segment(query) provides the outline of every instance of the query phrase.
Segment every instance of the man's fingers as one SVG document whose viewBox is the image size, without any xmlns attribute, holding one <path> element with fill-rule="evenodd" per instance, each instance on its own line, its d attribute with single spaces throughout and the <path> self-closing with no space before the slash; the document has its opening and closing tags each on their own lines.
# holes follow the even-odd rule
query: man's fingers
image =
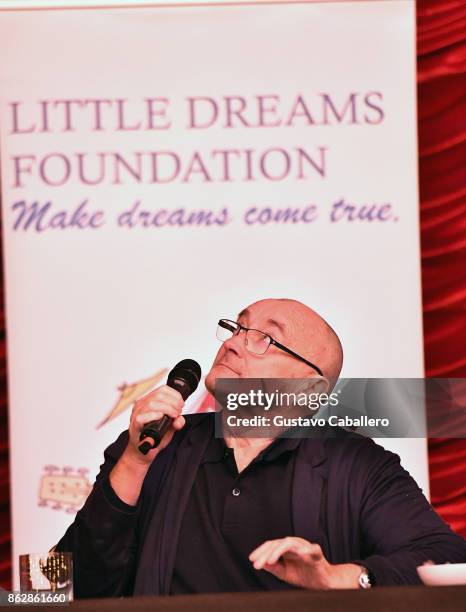
<svg viewBox="0 0 466 612">
<path fill-rule="evenodd" d="M 278 547 L 271 552 L 266 559 L 265 564 L 269 564 L 273 565 L 279 561 L 280 557 L 282 557 L 293 560 L 305 559 L 308 553 L 303 551 L 305 550 L 294 545 L 290 547 Z"/>
<path fill-rule="evenodd" d="M 311 545 L 310 549 L 306 549 L 303 553 L 304 554 L 310 555 L 312 561 L 317 562 L 321 561 L 324 557 L 322 550 L 320 546 L 316 544 L 312 544 L 314 545 Z"/>
<path fill-rule="evenodd" d="M 185 418 L 181 415 L 175 413 L 173 414 L 168 414 L 167 411 L 164 413 L 156 411 L 141 414 L 135 417 L 136 422 L 140 424 L 140 429 L 142 430 L 146 424 L 152 421 L 159 420 L 165 416 L 168 416 L 173 419 L 172 425 L 175 430 L 179 430 L 183 428 L 185 424 Z"/>
<path fill-rule="evenodd" d="M 271 541 L 267 541 L 265 542 L 254 550 L 249 556 L 250 561 L 254 563 L 256 561 L 262 556 L 263 556 L 266 551 L 273 547 L 275 543 L 280 540 L 275 540 Z"/>
<path fill-rule="evenodd" d="M 173 436 L 174 432 L 182 428 L 186 424 L 181 415 L 184 404 L 184 400 L 179 392 L 165 385 L 160 386 L 136 401 L 133 407 L 130 419 L 129 430 L 128 456 L 139 464 L 144 457 L 144 463 L 148 464 L 152 462 L 157 455 L 170 441 Z M 142 432 L 147 424 L 153 421 L 159 421 L 165 417 L 167 417 L 172 420 L 171 426 L 158 447 L 151 450 L 145 455 L 141 455 L 139 452 L 141 442 L 140 437 Z"/>
<path fill-rule="evenodd" d="M 311 543 L 306 540 L 302 538 L 293 536 L 288 537 L 274 540 L 269 540 L 265 542 L 259 546 L 249 555 L 249 560 L 253 561 L 259 556 L 268 548 L 272 545 L 283 542 L 287 541 L 289 543 L 298 544 L 304 546 L 311 545 Z"/>
<path fill-rule="evenodd" d="M 290 537 L 279 540 L 264 543 L 250 555 L 250 560 L 253 562 L 255 569 L 262 569 L 267 565 L 274 565 L 278 563 L 281 557 L 285 559 L 294 560 L 314 561 L 315 562 L 320 561 L 322 557 L 322 552 L 320 546 L 299 538 Z"/>
<path fill-rule="evenodd" d="M 158 420 L 163 417 L 163 413 L 154 411 L 150 412 L 148 412 L 140 414 L 135 417 L 135 422 L 143 426 L 144 425 L 153 420 Z"/>
<path fill-rule="evenodd" d="M 256 568 L 261 569 L 267 564 L 272 565 L 278 562 L 279 558 L 286 552 L 290 550 L 293 545 L 285 541 L 280 542 L 267 551 L 260 557 L 255 565 Z"/>
<path fill-rule="evenodd" d="M 275 540 L 270 540 L 266 541 L 255 549 L 249 556 L 249 560 L 253 561 L 260 557 L 264 552 L 265 551 L 269 549 L 277 543 L 283 541 L 283 539 L 279 539 Z"/>
<path fill-rule="evenodd" d="M 182 412 L 182 406 L 173 398 L 162 395 L 158 395 L 158 396 L 146 401 L 138 402 L 136 409 L 136 414 L 146 411 L 151 410 L 156 410 L 163 406 L 169 407 L 174 410 L 178 414 Z"/>
<path fill-rule="evenodd" d="M 159 388 L 159 390 L 174 398 L 180 405 L 184 404 L 184 401 L 179 391 L 170 387 L 167 385 L 163 385 L 163 386 Z"/>
<path fill-rule="evenodd" d="M 153 409 L 160 405 L 165 405 L 170 406 L 175 409 L 180 414 L 184 405 L 184 400 L 179 392 L 165 385 L 165 386 L 160 387 L 141 398 L 136 401 L 133 408 L 133 415 L 135 415 Z"/>
<path fill-rule="evenodd" d="M 176 419 L 180 414 L 175 408 L 171 407 L 164 405 L 166 406 L 160 406 L 152 410 L 148 410 L 138 414 L 135 417 L 135 421 L 140 424 L 145 424 L 153 420 L 161 419 L 165 415 L 171 418 Z"/>
<path fill-rule="evenodd" d="M 272 564 L 277 562 L 279 558 L 285 551 L 290 549 L 294 545 L 286 539 L 282 540 L 278 540 L 271 542 L 269 546 L 264 549 L 254 563 L 255 569 L 262 569 L 266 563 Z"/>
<path fill-rule="evenodd" d="M 152 391 L 143 397 L 138 401 L 142 402 L 149 401 L 152 399 L 160 397 L 173 402 L 180 407 L 185 403 L 180 393 L 176 390 L 166 385 L 163 385 Z"/>
<path fill-rule="evenodd" d="M 184 417 L 180 415 L 173 421 L 173 428 L 177 430 L 179 430 L 183 428 L 185 424 L 185 419 Z"/>
<path fill-rule="evenodd" d="M 285 580 L 286 574 L 286 570 L 285 566 L 281 563 L 275 563 L 277 564 L 269 565 L 265 565 L 262 569 L 272 574 L 279 579 L 282 580 L 287 581 Z"/>
</svg>

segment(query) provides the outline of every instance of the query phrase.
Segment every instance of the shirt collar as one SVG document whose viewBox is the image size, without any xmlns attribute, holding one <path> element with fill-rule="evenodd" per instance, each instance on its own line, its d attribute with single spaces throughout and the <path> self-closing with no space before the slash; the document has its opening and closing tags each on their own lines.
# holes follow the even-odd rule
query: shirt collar
<svg viewBox="0 0 466 612">
<path fill-rule="evenodd" d="M 286 437 L 279 436 L 268 446 L 259 453 L 255 460 L 261 460 L 269 462 L 273 461 L 286 452 L 292 452 L 296 450 L 301 442 L 301 438 L 297 437 Z M 222 461 L 231 450 L 226 444 L 224 439 L 213 437 L 209 443 L 202 459 L 200 463 L 212 463 Z"/>
</svg>

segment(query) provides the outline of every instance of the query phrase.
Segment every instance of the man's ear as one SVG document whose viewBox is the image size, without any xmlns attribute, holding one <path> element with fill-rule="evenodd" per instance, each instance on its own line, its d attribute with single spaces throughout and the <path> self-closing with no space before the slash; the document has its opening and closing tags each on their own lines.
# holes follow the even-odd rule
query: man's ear
<svg viewBox="0 0 466 612">
<path fill-rule="evenodd" d="M 328 379 L 324 377 L 319 375 L 314 376 L 307 379 L 307 394 L 313 393 L 319 394 L 327 394 L 330 389 L 330 383 Z"/>
</svg>

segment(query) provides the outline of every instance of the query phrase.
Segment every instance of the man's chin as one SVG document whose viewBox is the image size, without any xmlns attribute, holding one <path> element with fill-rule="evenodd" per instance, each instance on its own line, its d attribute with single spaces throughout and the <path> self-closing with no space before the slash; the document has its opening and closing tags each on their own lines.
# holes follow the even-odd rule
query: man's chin
<svg viewBox="0 0 466 612">
<path fill-rule="evenodd" d="M 220 364 L 215 366 L 210 370 L 205 379 L 205 385 L 208 390 L 211 394 L 214 394 L 215 386 L 215 382 L 217 378 L 238 378 L 240 375 L 224 364 Z"/>
</svg>

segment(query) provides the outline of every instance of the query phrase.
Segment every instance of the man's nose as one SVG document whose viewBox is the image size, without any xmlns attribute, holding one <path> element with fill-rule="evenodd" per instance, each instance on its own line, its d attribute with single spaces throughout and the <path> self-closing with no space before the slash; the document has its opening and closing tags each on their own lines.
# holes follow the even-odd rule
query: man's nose
<svg viewBox="0 0 466 612">
<path fill-rule="evenodd" d="M 224 340 L 224 344 L 227 349 L 232 351 L 238 355 L 242 354 L 246 349 L 246 332 L 243 330 L 239 330 L 239 332 L 235 334 L 225 341 Z"/>
</svg>

